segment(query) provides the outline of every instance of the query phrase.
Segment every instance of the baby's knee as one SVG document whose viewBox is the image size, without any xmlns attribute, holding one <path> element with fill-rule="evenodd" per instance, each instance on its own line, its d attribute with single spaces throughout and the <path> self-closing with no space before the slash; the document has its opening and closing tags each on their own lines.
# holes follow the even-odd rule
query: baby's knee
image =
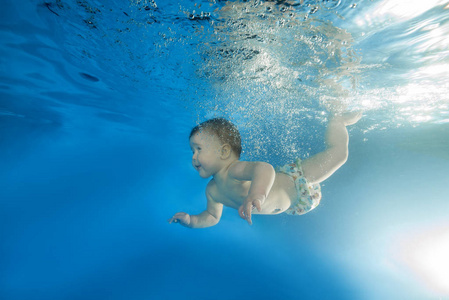
<svg viewBox="0 0 449 300">
<path fill-rule="evenodd" d="M 335 162 L 335 164 L 340 166 L 344 164 L 347 160 L 348 158 L 349 152 L 347 147 L 341 147 L 339 148 L 334 150 L 332 154 L 332 158 Z"/>
</svg>

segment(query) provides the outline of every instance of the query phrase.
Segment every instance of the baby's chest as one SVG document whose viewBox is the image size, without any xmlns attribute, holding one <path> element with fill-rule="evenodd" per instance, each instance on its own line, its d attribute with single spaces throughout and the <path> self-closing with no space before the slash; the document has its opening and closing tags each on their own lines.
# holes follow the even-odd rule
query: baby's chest
<svg viewBox="0 0 449 300">
<path fill-rule="evenodd" d="M 217 193 L 216 197 L 217 201 L 227 206 L 239 208 L 237 207 L 241 206 L 244 200 L 248 195 L 250 184 L 250 182 L 235 182 L 237 183 L 232 182 L 222 186 L 218 186 L 216 191 Z"/>
</svg>

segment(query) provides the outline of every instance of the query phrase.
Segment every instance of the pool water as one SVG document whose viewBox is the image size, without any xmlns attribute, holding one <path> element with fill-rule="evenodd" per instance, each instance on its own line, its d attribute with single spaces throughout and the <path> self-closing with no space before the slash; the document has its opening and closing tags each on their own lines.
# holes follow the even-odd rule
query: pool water
<svg viewBox="0 0 449 300">
<path fill-rule="evenodd" d="M 0 11 L 0 299 L 418 299 L 444 299 L 449 296 L 449 207 L 448 196 L 449 142 L 449 3 L 437 0 L 424 1 L 306 1 L 213 1 L 93 0 L 19 1 L 5 0 Z M 255 216 L 251 227 L 232 209 L 226 207 L 219 225 L 197 231 L 166 222 L 176 212 L 200 213 L 205 207 L 204 191 L 208 180 L 201 179 L 192 167 L 188 136 L 192 127 L 208 118 L 222 116 L 231 119 L 242 131 L 244 160 L 263 160 L 277 166 L 322 151 L 329 107 L 337 105 L 353 110 L 364 110 L 364 117 L 350 129 L 349 161 L 322 185 L 323 199 L 317 208 L 304 216 Z"/>
</svg>

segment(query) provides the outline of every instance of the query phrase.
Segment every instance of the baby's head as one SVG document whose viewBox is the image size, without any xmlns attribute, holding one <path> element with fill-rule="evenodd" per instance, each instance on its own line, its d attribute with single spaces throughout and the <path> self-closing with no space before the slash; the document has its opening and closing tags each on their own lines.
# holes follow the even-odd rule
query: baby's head
<svg viewBox="0 0 449 300">
<path fill-rule="evenodd" d="M 193 128 L 190 134 L 189 139 L 196 134 L 203 132 L 211 135 L 217 138 L 221 145 L 227 144 L 231 147 L 231 151 L 239 158 L 242 150 L 240 134 L 236 126 L 229 121 L 223 118 L 213 118 L 202 123 L 198 125 Z"/>
</svg>

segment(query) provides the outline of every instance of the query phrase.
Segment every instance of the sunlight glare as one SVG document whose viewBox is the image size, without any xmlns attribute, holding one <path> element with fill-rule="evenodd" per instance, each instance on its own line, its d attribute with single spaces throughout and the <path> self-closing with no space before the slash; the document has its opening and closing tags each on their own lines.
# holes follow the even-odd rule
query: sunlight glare
<svg viewBox="0 0 449 300">
<path fill-rule="evenodd" d="M 433 65 L 426 67 L 418 69 L 420 70 L 416 73 L 421 74 L 427 76 L 449 76 L 449 64 L 440 64 L 436 65 Z"/>
<path fill-rule="evenodd" d="M 398 95 L 394 102 L 401 103 L 410 102 L 415 101 L 421 99 L 425 100 L 427 98 L 424 96 L 428 94 L 428 87 L 423 85 L 417 84 L 409 84 L 405 86 L 397 88 L 397 93 Z"/>
<path fill-rule="evenodd" d="M 446 1 L 442 0 L 429 0 L 425 1 L 419 0 L 397 0 L 395 1 L 385 0 L 380 6 L 376 13 L 380 15 L 392 15 L 404 19 L 410 19 L 415 17 L 436 6 L 446 4 Z"/>
<path fill-rule="evenodd" d="M 418 233 L 414 232 L 409 234 L 409 236 L 401 239 L 399 250 L 396 254 L 398 259 L 414 272 L 414 274 L 426 285 L 432 290 L 440 294 L 449 295 L 449 225 L 438 227 Z"/>
<path fill-rule="evenodd" d="M 447 1 L 443 0 L 429 0 L 425 1 L 419 0 L 397 0 L 393 1 L 389 0 L 385 0 L 373 9 L 362 16 L 355 18 L 355 21 L 358 26 L 362 27 L 366 25 L 370 26 L 382 24 L 387 20 L 389 20 L 393 17 L 402 21 L 406 21 L 418 16 L 431 9 L 437 6 L 447 4 Z M 443 9 L 447 9 L 448 5 Z"/>
</svg>

